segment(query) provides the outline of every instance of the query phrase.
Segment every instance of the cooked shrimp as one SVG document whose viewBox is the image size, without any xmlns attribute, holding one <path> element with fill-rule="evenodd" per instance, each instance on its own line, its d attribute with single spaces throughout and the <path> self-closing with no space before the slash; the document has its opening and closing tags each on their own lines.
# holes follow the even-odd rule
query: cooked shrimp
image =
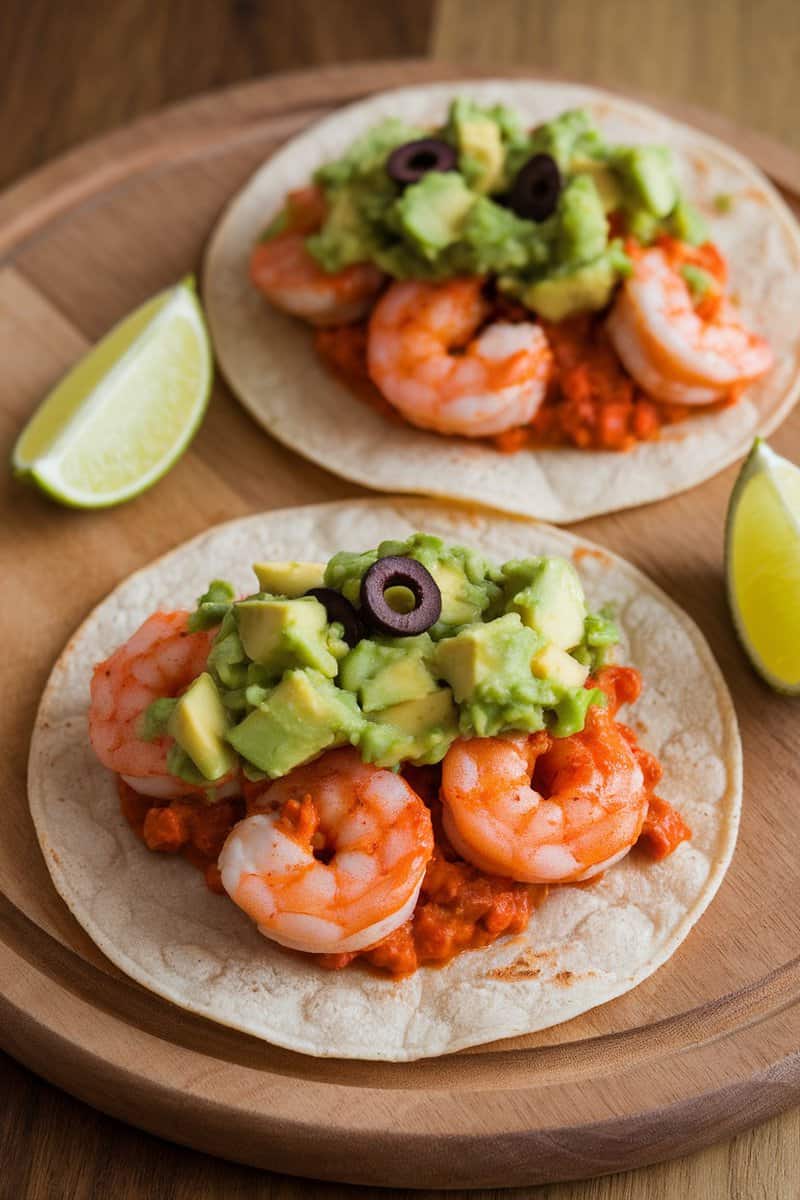
<svg viewBox="0 0 800 1200">
<path fill-rule="evenodd" d="M 94 751 L 104 765 L 121 776 L 130 787 L 142 794 L 159 798 L 170 798 L 198 793 L 207 790 L 187 783 L 170 774 L 167 768 L 167 753 L 172 741 L 165 736 L 148 743 L 140 737 L 140 722 L 146 708 L 154 700 L 177 695 L 204 670 L 215 631 L 191 632 L 187 629 L 188 611 L 155 612 L 114 654 L 94 668 L 90 689 L 89 734 Z M 229 783 L 216 787 L 216 796 L 231 792 L 236 786 Z"/>
<path fill-rule="evenodd" d="M 542 402 L 552 367 L 552 356 L 541 326 L 531 323 L 494 322 L 474 336 L 489 315 L 489 306 L 482 294 L 482 281 L 477 278 L 459 278 L 440 284 L 409 282 L 394 283 L 376 305 L 370 320 L 368 339 L 368 367 L 370 376 L 386 398 L 412 424 L 441 433 L 477 437 L 499 434 L 531 422 Z"/>
<path fill-rule="evenodd" d="M 772 367 L 773 357 L 767 341 L 743 327 L 729 301 L 722 296 L 709 315 L 695 309 L 688 285 L 664 248 L 655 246 L 635 258 L 632 275 L 623 283 L 607 322 L 610 338 L 625 367 L 644 391 L 657 400 L 697 406 L 719 400 L 733 387 L 754 381 Z"/>
<path fill-rule="evenodd" d="M 442 793 L 444 829 L 456 852 L 486 872 L 524 882 L 553 884 L 589 879 L 622 858 L 638 838 L 647 813 L 648 795 L 642 768 L 628 740 L 613 719 L 613 709 L 590 708 L 584 731 L 563 739 L 552 739 L 547 733 L 455 741 L 443 762 Z"/>
<path fill-rule="evenodd" d="M 250 276 L 253 283 L 273 305 L 316 326 L 344 324 L 356 321 L 367 312 L 383 283 L 384 275 L 371 263 L 358 263 L 331 274 L 324 272 L 306 249 L 304 234 L 287 231 L 256 245 L 251 256 Z"/>
<path fill-rule="evenodd" d="M 322 954 L 355 951 L 374 944 L 402 925 L 413 912 L 433 846 L 430 812 L 418 795 L 400 775 L 363 763 L 354 748 L 331 751 L 313 763 L 298 768 L 266 789 L 254 813 L 234 827 L 218 859 L 223 885 L 232 899 L 254 920 L 265 936 L 293 949 Z"/>
</svg>

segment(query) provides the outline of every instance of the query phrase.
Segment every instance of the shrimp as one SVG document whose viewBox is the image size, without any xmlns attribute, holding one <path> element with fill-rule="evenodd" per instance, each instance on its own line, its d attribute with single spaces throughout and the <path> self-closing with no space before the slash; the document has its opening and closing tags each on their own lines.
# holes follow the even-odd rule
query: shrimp
<svg viewBox="0 0 800 1200">
<path fill-rule="evenodd" d="M 474 336 L 491 312 L 482 292 L 481 278 L 459 278 L 440 284 L 413 282 L 393 283 L 382 297 L 371 315 L 368 337 L 368 373 L 388 401 L 412 424 L 441 433 L 477 437 L 495 435 L 531 422 L 544 398 L 553 360 L 545 334 L 537 323 L 492 322 Z"/>
<path fill-rule="evenodd" d="M 177 695 L 204 670 L 215 631 L 190 632 L 187 627 L 188 611 L 153 613 L 123 646 L 95 667 L 90 685 L 89 736 L 94 750 L 103 765 L 120 775 L 130 787 L 141 794 L 165 799 L 205 792 L 211 789 L 188 784 L 169 773 L 167 767 L 167 753 L 172 741 L 164 736 L 148 743 L 140 737 L 140 722 L 146 708 L 153 700 Z M 216 798 L 238 791 L 238 784 L 228 781 L 214 789 Z"/>
<path fill-rule="evenodd" d="M 774 357 L 767 341 L 746 329 L 736 317 L 732 304 L 722 296 L 707 315 L 695 309 L 688 286 L 666 249 L 658 245 L 635 258 L 632 275 L 623 283 L 606 324 L 616 352 L 635 381 L 655 400 L 690 405 L 708 404 L 723 398 L 733 387 L 750 383 L 770 369 Z"/>
<path fill-rule="evenodd" d="M 232 900 L 256 922 L 261 933 L 287 947 L 317 954 L 353 952 L 373 945 L 403 924 L 414 910 L 427 866 L 434 850 L 430 812 L 416 792 L 400 775 L 363 763 L 356 749 L 346 748 L 328 752 L 313 763 L 299 767 L 267 788 L 249 815 L 232 830 L 218 859 L 223 885 Z"/>
<path fill-rule="evenodd" d="M 608 709 L 590 708 L 583 732 L 557 740 L 544 733 L 455 741 L 444 759 L 442 781 L 443 822 L 446 834 L 457 853 L 486 872 L 523 882 L 555 884 L 589 879 L 621 859 L 638 839 L 648 810 L 648 790 L 641 764 L 623 729 L 613 721 L 613 705 Z"/>
<path fill-rule="evenodd" d="M 354 322 L 366 313 L 383 284 L 385 275 L 371 263 L 357 263 L 331 274 L 324 272 L 306 248 L 306 236 L 320 228 L 325 216 L 325 199 L 319 188 L 309 187 L 288 193 L 284 229 L 254 247 L 250 262 L 250 277 L 253 284 L 274 306 L 315 326 L 330 326 Z"/>
</svg>

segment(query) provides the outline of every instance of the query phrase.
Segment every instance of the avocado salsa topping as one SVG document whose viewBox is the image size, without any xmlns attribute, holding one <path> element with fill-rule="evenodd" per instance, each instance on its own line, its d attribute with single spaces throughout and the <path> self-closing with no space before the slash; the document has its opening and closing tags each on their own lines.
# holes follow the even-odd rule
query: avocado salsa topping
<svg viewBox="0 0 800 1200">
<path fill-rule="evenodd" d="M 214 580 L 192 613 L 154 613 L 126 644 L 94 669 L 89 733 L 99 758 L 118 773 L 122 813 L 150 850 L 182 854 L 202 870 L 212 891 L 225 892 L 276 942 L 320 956 L 321 965 L 339 968 L 359 958 L 395 977 L 522 929 L 552 885 L 595 877 L 638 841 L 651 858 L 664 857 L 691 834 L 676 812 L 654 793 L 662 769 L 615 716 L 619 706 L 637 699 L 639 673 L 607 662 L 619 635 L 609 614 L 588 612 L 578 573 L 566 558 L 536 557 L 494 565 L 474 551 L 419 533 L 365 552 L 338 552 L 327 562 L 263 562 L 254 565 L 259 591 L 239 599 L 226 581 Z M 133 671 L 137 703 L 115 707 Z M 141 708 L 149 686 L 156 694 Z"/>
<path fill-rule="evenodd" d="M 768 345 L 742 327 L 725 297 L 726 267 L 700 212 L 682 195 L 670 149 L 655 145 L 622 146 L 609 143 L 584 109 L 569 110 L 529 130 L 504 104 L 484 108 L 461 96 L 452 101 L 444 125 L 428 131 L 389 117 L 357 139 L 343 157 L 318 168 L 309 187 L 292 193 L 253 251 L 250 278 L 271 303 L 318 326 L 315 348 L 357 395 L 419 427 L 440 433 L 491 439 L 506 452 L 531 444 L 619 450 L 658 436 L 660 429 L 708 406 L 725 406 L 772 365 Z"/>
<path fill-rule="evenodd" d="M 582 730 L 589 705 L 605 702 L 602 692 L 585 684 L 618 638 L 609 616 L 587 613 L 579 577 L 568 560 L 538 557 L 494 566 L 476 553 L 420 532 L 403 542 L 383 542 L 375 551 L 337 553 L 327 564 L 255 564 L 260 591 L 237 601 L 229 583 L 214 580 L 187 623 L 190 630 L 214 629 L 206 668 L 179 697 L 155 700 L 145 712 L 142 731 L 149 740 L 167 734 L 175 741 L 168 764 L 175 775 L 191 784 L 213 783 L 229 774 L 239 760 L 249 779 L 278 778 L 332 746 L 354 744 L 364 761 L 394 770 L 403 763 L 422 765 L 440 761 L 457 736 L 492 736 L 513 731 L 533 733 L 545 728 L 562 737 Z M 345 638 L 345 626 L 361 634 L 353 645 Z"/>
</svg>

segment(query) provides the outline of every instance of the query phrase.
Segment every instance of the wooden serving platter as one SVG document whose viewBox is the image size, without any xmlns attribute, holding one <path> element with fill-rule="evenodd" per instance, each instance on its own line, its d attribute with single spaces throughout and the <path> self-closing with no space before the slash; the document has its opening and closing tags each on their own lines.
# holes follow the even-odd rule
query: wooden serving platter
<svg viewBox="0 0 800 1200">
<path fill-rule="evenodd" d="M 734 639 L 722 592 L 722 531 L 733 470 L 672 501 L 583 523 L 579 529 L 642 567 L 699 622 L 723 668 L 737 704 L 745 748 L 746 805 L 738 852 L 718 898 L 674 958 L 636 991 L 549 1032 L 430 1061 L 399 1065 L 309 1059 L 192 1017 L 147 993 L 112 968 L 71 917 L 50 884 L 27 811 L 24 781 L 28 742 L 38 698 L 55 656 L 90 607 L 133 569 L 215 522 L 258 510 L 350 496 L 359 490 L 290 455 L 257 428 L 219 382 L 204 427 L 179 465 L 149 494 L 118 510 L 89 514 L 61 510 L 2 474 L 4 577 L 0 789 L 0 1044 L 54 1083 L 115 1116 L 208 1152 L 295 1174 L 372 1184 L 441 1187 L 522 1185 L 609 1172 L 679 1155 L 756 1123 L 800 1098 L 800 891 L 794 831 L 797 821 L 797 703 L 774 695 L 752 675 Z M 226 200 L 278 144 L 333 107 L 384 87 L 477 74 L 417 61 L 331 69 L 281 77 L 209 96 L 156 115 L 58 160 L 0 197 L 0 434 L 6 455 L 32 406 L 83 349 L 144 298 L 198 267 L 207 235 Z M 781 147 L 710 116 L 670 107 L 669 112 L 720 134 L 761 164 L 800 212 L 800 160 Z M 793 415 L 774 439 L 777 450 L 800 459 L 800 414 Z"/>
</svg>

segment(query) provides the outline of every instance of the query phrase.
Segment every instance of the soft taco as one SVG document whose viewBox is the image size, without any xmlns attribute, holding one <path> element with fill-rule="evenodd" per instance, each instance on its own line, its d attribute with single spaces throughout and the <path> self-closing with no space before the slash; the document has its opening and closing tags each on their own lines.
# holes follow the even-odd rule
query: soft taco
<svg viewBox="0 0 800 1200">
<path fill-rule="evenodd" d="M 451 496 L 560 523 L 661 498 L 711 477 L 780 421 L 797 398 L 800 339 L 800 233 L 785 204 L 759 172 L 723 144 L 640 106 L 592 88 L 546 82 L 487 81 L 419 87 L 386 93 L 341 110 L 291 141 L 259 170 L 224 215 L 207 254 L 204 295 L 218 358 L 234 391 L 266 429 L 297 451 L 341 475 L 375 488 Z"/>
<path fill-rule="evenodd" d="M 504 518 L 480 518 L 448 506 L 390 501 L 314 506 L 233 521 L 190 542 L 128 579 L 89 616 L 57 662 L 41 703 L 31 749 L 28 787 L 33 818 L 55 885 L 77 919 L 111 960 L 144 986 L 195 1013 L 294 1050 L 321 1056 L 405 1061 L 549 1027 L 623 993 L 650 975 L 673 953 L 714 896 L 733 852 L 741 800 L 741 747 L 730 696 L 701 633 L 662 592 L 626 562 L 555 528 Z"/>
</svg>

